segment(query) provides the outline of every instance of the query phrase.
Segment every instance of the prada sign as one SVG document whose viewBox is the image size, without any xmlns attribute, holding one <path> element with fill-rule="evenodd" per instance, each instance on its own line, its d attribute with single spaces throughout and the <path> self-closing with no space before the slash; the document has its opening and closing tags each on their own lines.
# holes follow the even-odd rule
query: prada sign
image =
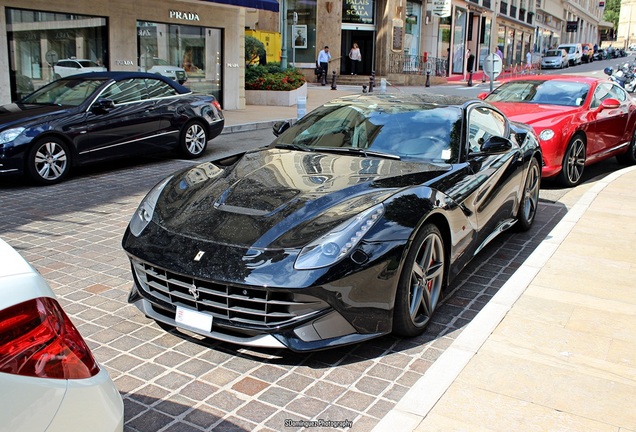
<svg viewBox="0 0 636 432">
<path fill-rule="evenodd" d="M 181 11 L 170 10 L 169 13 L 169 17 L 171 18 L 188 21 L 200 21 L 200 19 L 197 13 Z"/>
</svg>

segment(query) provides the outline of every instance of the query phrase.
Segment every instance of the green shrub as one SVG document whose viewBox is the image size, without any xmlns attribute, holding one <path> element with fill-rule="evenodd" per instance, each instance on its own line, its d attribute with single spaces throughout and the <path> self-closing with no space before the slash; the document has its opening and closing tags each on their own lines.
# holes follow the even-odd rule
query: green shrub
<svg viewBox="0 0 636 432">
<path fill-rule="evenodd" d="M 266 50 L 264 44 L 259 40 L 252 36 L 245 36 L 245 61 L 246 67 L 254 62 L 258 63 L 259 58 L 266 55 Z"/>
<path fill-rule="evenodd" d="M 245 81 L 245 89 L 250 90 L 270 90 L 287 91 L 294 90 L 302 86 L 305 82 L 304 76 L 297 68 L 290 68 L 282 71 L 279 64 L 275 63 L 270 63 L 265 66 L 259 65 L 250 66 L 246 68 Z"/>
</svg>

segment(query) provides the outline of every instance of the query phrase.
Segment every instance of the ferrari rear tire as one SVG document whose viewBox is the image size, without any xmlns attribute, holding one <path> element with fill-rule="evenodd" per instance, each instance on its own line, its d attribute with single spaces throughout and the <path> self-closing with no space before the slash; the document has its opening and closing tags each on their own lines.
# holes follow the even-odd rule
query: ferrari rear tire
<svg viewBox="0 0 636 432">
<path fill-rule="evenodd" d="M 572 138 L 566 149 L 562 164 L 562 169 L 559 175 L 559 179 L 562 184 L 567 187 L 573 187 L 577 185 L 581 182 L 586 160 L 586 142 L 584 137 L 581 133 L 577 133 Z"/>
<path fill-rule="evenodd" d="M 423 333 L 431 318 L 439 302 L 444 286 L 446 266 L 446 255 L 444 241 L 438 228 L 432 224 L 427 224 L 417 234 L 408 252 L 398 285 L 394 310 L 393 333 L 399 336 L 412 337 Z"/>
<path fill-rule="evenodd" d="M 68 175 L 71 165 L 70 153 L 67 145 L 61 139 L 54 137 L 48 137 L 39 140 L 32 146 L 27 157 L 26 166 L 26 170 L 30 178 L 40 185 L 48 185 L 57 183 L 61 181 Z"/>
<path fill-rule="evenodd" d="M 636 129 L 635 127 L 629 147 L 626 153 L 616 156 L 617 161 L 622 164 L 628 165 L 632 165 L 636 164 Z"/>
<path fill-rule="evenodd" d="M 541 178 L 541 171 L 539 164 L 535 158 L 531 158 L 530 164 L 527 175 L 520 204 L 516 226 L 517 230 L 522 231 L 526 231 L 530 229 L 534 221 L 537 211 L 539 199 L 539 194 Z"/>
<path fill-rule="evenodd" d="M 204 153 L 207 146 L 208 138 L 207 130 L 201 122 L 195 120 L 188 123 L 186 125 L 183 129 L 180 139 L 180 145 L 179 149 L 183 156 L 187 158 L 195 158 L 200 156 Z"/>
</svg>

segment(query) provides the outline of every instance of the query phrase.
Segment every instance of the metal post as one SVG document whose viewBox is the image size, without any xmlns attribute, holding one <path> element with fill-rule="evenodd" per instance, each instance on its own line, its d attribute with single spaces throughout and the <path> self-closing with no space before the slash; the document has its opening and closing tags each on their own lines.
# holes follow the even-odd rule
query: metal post
<svg viewBox="0 0 636 432">
<path fill-rule="evenodd" d="M 336 72 L 334 71 L 332 71 L 332 77 L 331 90 L 335 90 L 337 89 L 336 82 Z"/>
<path fill-rule="evenodd" d="M 431 65 L 430 61 L 429 59 L 426 63 L 426 78 L 425 87 L 430 87 L 430 78 L 432 66 Z"/>
<path fill-rule="evenodd" d="M 375 71 L 372 71 L 369 80 L 369 93 L 373 92 L 374 85 L 375 79 Z"/>
<path fill-rule="evenodd" d="M 282 35 L 281 60 L 281 69 L 286 71 L 287 67 L 287 0 L 281 0 L 281 8 L 280 15 L 282 22 L 281 28 L 282 32 L 281 37 Z"/>
</svg>

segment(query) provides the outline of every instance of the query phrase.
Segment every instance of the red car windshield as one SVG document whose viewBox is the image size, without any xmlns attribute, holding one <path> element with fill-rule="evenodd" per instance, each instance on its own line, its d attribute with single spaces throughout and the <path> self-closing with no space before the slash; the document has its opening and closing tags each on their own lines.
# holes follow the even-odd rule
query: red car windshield
<svg viewBox="0 0 636 432">
<path fill-rule="evenodd" d="M 521 81 L 514 81 L 503 84 L 486 97 L 485 101 L 494 102 L 528 103 L 571 106 L 582 106 L 589 92 L 590 87 L 589 84 L 571 81 L 551 80 L 525 80 Z"/>
</svg>

